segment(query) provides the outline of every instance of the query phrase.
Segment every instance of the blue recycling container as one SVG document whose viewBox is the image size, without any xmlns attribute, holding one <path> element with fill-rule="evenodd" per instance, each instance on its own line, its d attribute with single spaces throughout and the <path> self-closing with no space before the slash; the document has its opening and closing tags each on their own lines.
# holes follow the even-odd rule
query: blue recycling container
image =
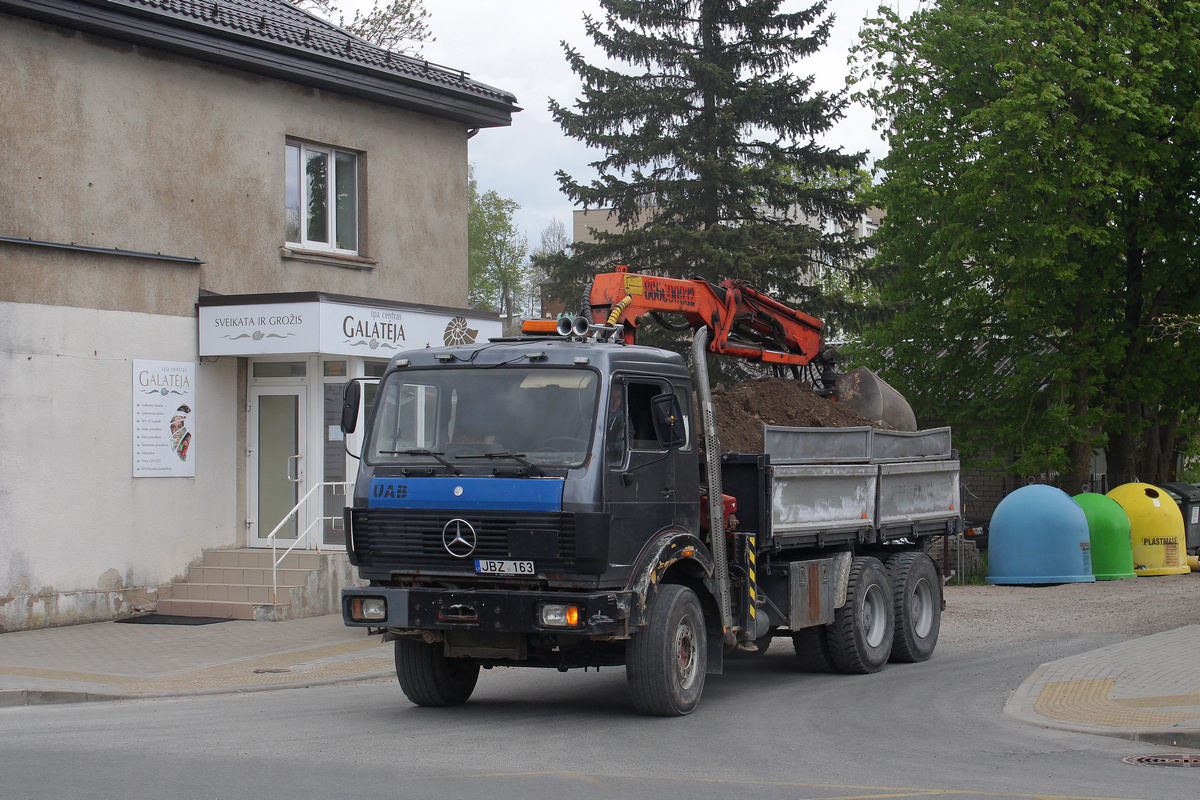
<svg viewBox="0 0 1200 800">
<path fill-rule="evenodd" d="M 992 515 L 989 527 L 988 584 L 1053 584 L 1095 581 L 1091 564 L 1091 548 L 1087 516 L 1081 507 L 1064 492 L 1054 487 L 1043 485 L 1029 485 L 1016 490 L 1003 499 Z"/>
</svg>

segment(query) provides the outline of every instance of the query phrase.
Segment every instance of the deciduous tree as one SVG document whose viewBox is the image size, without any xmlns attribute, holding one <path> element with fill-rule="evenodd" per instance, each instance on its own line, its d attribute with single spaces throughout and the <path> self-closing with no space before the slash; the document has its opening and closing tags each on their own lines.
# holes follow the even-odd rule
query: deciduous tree
<svg viewBox="0 0 1200 800">
<path fill-rule="evenodd" d="M 520 312 L 518 305 L 526 294 L 529 275 L 527 239 L 516 228 L 511 215 L 520 208 L 515 201 L 501 197 L 495 190 L 488 190 L 480 194 L 473 172 L 469 180 L 468 238 L 468 261 L 469 299 L 473 304 L 499 312 L 505 317 L 507 327 L 511 329 Z"/>
<path fill-rule="evenodd" d="M 421 0 L 374 0 L 369 11 L 356 7 L 352 17 L 348 22 L 344 16 L 347 3 L 336 0 L 288 0 L 296 5 L 331 21 L 371 43 L 384 49 L 419 57 L 422 43 L 436 41 L 426 22 L 429 16 Z"/>
<path fill-rule="evenodd" d="M 867 337 L 885 374 L 925 411 L 952 422 L 967 445 L 997 444 L 1015 453 L 1014 472 L 1059 471 L 1069 492 L 1083 486 L 1094 447 L 1107 446 L 1110 481 L 1166 479 L 1178 450 L 1180 432 L 1200 409 L 1200 346 L 1174 346 L 1160 322 L 1198 313 L 1200 300 L 1200 4 L 1186 0 L 942 0 L 904 19 L 885 8 L 864 30 L 855 78 L 890 140 L 875 201 L 889 212 L 875 243 L 882 298 L 896 315 Z"/>
</svg>

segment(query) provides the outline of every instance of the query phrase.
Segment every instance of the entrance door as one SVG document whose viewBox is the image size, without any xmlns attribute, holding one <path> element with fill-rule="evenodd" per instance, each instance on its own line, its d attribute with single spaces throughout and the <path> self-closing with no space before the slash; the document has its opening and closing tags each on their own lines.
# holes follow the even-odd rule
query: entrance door
<svg viewBox="0 0 1200 800">
<path fill-rule="evenodd" d="M 269 535 L 308 492 L 307 474 L 309 470 L 307 448 L 306 388 L 302 386 L 258 386 L 249 389 L 249 415 L 247 435 L 249 455 L 248 518 L 250 530 L 247 539 L 249 546 L 270 547 Z M 276 534 L 277 543 L 287 547 L 308 528 L 309 520 L 305 508 L 300 508 Z"/>
</svg>

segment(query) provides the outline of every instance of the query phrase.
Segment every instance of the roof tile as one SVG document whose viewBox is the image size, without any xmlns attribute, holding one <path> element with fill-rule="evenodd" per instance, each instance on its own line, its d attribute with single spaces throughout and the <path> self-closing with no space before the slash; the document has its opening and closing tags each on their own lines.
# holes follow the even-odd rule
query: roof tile
<svg viewBox="0 0 1200 800">
<path fill-rule="evenodd" d="M 515 102 L 511 94 L 472 80 L 467 72 L 433 64 L 422 59 L 385 50 L 284 0 L 105 0 L 104 4 L 125 7 L 158 17 L 174 18 L 192 26 L 198 21 L 217 32 L 254 39 L 264 44 L 291 49 L 396 75 L 439 84 L 467 93 L 496 100 Z"/>
</svg>

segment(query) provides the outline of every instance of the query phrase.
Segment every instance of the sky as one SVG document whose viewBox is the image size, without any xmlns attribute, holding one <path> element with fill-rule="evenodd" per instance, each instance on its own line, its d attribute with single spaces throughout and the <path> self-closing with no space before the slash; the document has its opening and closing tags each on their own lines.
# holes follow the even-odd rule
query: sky
<svg viewBox="0 0 1200 800">
<path fill-rule="evenodd" d="M 514 114 L 512 127 L 482 129 L 469 143 L 469 155 L 481 192 L 492 189 L 521 206 L 513 220 L 527 237 L 531 250 L 539 244 L 542 231 L 555 219 L 562 221 L 570 236 L 573 205 L 560 189 L 554 173 L 560 168 L 578 180 L 595 174 L 587 165 L 601 154 L 566 136 L 549 115 L 548 98 L 570 107 L 579 93 L 580 83 L 567 64 L 561 42 L 566 41 L 595 63 L 601 58 L 584 29 L 583 14 L 603 19 L 597 0 L 424 0 L 435 42 L 423 44 L 423 56 L 433 63 L 464 70 L 476 81 L 513 93 L 522 112 Z M 817 89 L 837 91 L 845 87 L 848 50 L 857 38 L 862 19 L 877 7 L 881 0 L 830 0 L 829 7 L 837 18 L 827 47 L 796 65 L 797 73 L 814 75 Z M 820 143 L 853 152 L 868 151 L 876 159 L 886 152 L 883 142 L 872 128 L 872 114 L 862 107 L 850 107 L 846 117 Z M 784 0 L 784 12 L 805 8 L 812 0 Z"/>
</svg>

